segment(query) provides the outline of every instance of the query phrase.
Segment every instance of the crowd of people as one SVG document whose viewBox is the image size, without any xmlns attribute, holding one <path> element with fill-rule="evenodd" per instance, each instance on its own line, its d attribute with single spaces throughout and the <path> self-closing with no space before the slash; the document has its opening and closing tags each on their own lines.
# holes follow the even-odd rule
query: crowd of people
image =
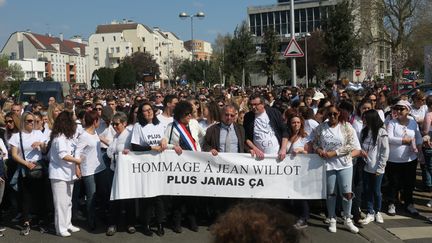
<svg viewBox="0 0 432 243">
<path fill-rule="evenodd" d="M 404 209 L 413 216 L 419 215 L 413 200 L 413 190 L 432 191 L 432 96 L 427 97 L 420 91 L 409 97 L 405 95 L 394 97 L 383 87 L 377 84 L 355 92 L 346 90 L 343 84 L 327 81 L 322 88 L 304 88 L 290 87 L 276 88 L 266 87 L 214 89 L 201 88 L 195 91 L 186 88 L 149 90 L 75 90 L 59 104 L 52 96 L 46 106 L 32 97 L 29 102 L 19 103 L 4 94 L 0 99 L 0 137 L 0 200 L 2 212 L 17 212 L 14 222 L 21 222 L 20 235 L 29 235 L 32 228 L 38 228 L 42 233 L 46 232 L 50 223 L 54 222 L 56 235 L 67 237 L 81 229 L 71 223 L 76 220 L 86 220 L 89 231 L 105 226 L 107 236 L 115 235 L 124 216 L 127 233 L 136 233 L 137 218 L 143 226 L 142 232 L 148 236 L 165 234 L 165 225 L 171 225 L 174 232 L 181 233 L 185 224 L 193 231 L 198 231 L 200 222 L 209 217 L 209 224 L 215 223 L 212 232 L 222 240 L 230 236 L 222 221 L 232 219 L 247 223 L 240 213 L 249 206 L 238 206 L 228 212 L 235 215 L 220 215 L 239 201 L 234 199 L 173 196 L 109 201 L 111 188 L 119 153 L 127 154 L 133 151 L 154 151 L 159 153 L 171 149 L 180 156 L 184 150 L 209 152 L 214 156 L 224 152 L 247 153 L 260 160 L 269 155 L 277 156 L 277 160 L 284 160 L 287 155 L 317 153 L 325 163 L 327 196 L 326 201 L 328 230 L 334 234 L 337 230 L 337 215 L 341 216 L 347 229 L 354 233 L 359 233 L 359 226 L 374 222 L 383 223 L 382 211 L 392 216 Z M 289 205 L 298 218 L 287 230 L 307 228 L 310 210 L 308 200 L 294 200 Z M 417 165 L 422 169 L 423 188 L 415 188 Z M 432 207 L 432 199 L 426 205 Z M 362 217 L 362 208 L 367 216 Z M 6 227 L 0 227 L 1 233 Z"/>
</svg>

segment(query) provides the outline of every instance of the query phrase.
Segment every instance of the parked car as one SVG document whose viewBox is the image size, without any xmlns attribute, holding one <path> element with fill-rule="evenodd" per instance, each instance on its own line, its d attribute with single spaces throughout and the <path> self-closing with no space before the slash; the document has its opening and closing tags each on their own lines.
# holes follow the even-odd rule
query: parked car
<svg viewBox="0 0 432 243">
<path fill-rule="evenodd" d="M 432 83 L 427 83 L 429 84 L 423 84 L 416 87 L 412 89 L 405 93 L 410 97 L 418 90 L 419 90 L 425 93 L 426 95 L 427 96 L 432 95 Z"/>
<path fill-rule="evenodd" d="M 416 88 L 417 85 L 416 82 L 393 82 L 392 87 L 392 93 L 393 95 L 397 95 L 404 94 L 413 89 Z"/>
</svg>

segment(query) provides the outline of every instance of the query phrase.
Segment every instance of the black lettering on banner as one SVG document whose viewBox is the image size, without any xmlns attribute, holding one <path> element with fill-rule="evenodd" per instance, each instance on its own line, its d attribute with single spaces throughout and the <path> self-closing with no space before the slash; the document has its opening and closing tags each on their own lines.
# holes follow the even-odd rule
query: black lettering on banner
<svg viewBox="0 0 432 243">
<path fill-rule="evenodd" d="M 255 179 L 253 178 L 249 180 L 249 186 L 252 188 L 256 187 L 254 186 L 259 186 L 263 187 L 264 185 L 263 180 L 261 179 Z"/>
<path fill-rule="evenodd" d="M 204 171 L 204 173 L 211 172 L 209 173 L 213 173 L 212 168 L 212 167 L 209 161 L 208 162 Z"/>
<path fill-rule="evenodd" d="M 167 176 L 167 184 L 170 184 L 172 182 L 175 184 L 196 184 L 197 180 L 196 176 L 174 176 L 171 175 Z"/>
</svg>

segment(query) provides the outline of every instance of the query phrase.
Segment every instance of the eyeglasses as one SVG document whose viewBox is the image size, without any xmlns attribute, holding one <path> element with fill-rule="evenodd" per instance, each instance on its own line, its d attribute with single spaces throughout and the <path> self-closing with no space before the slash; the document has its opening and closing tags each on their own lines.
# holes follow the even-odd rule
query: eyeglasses
<svg viewBox="0 0 432 243">
<path fill-rule="evenodd" d="M 230 117 L 235 117 L 237 115 L 235 114 L 230 114 L 226 113 L 225 116 Z"/>
<path fill-rule="evenodd" d="M 250 107 L 251 105 L 252 107 L 260 105 L 262 103 L 250 103 Z"/>
<path fill-rule="evenodd" d="M 337 112 L 332 112 L 328 113 L 329 118 L 330 117 L 335 116 L 335 117 L 339 115 L 339 113 Z"/>
<path fill-rule="evenodd" d="M 162 96 L 158 95 L 156 95 L 156 98 L 162 98 Z"/>
<path fill-rule="evenodd" d="M 35 121 L 33 120 L 25 120 L 25 122 L 29 123 L 33 123 Z"/>
<path fill-rule="evenodd" d="M 192 113 L 191 112 L 187 112 L 185 113 L 184 114 L 185 117 L 192 115 Z"/>
<path fill-rule="evenodd" d="M 12 120 L 5 120 L 5 123 L 10 124 L 14 123 L 14 121 Z"/>
</svg>

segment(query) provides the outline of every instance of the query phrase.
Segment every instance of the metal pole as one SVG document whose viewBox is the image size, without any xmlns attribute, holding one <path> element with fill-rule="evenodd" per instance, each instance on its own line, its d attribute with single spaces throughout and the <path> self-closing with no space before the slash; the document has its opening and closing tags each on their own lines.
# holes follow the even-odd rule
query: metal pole
<svg viewBox="0 0 432 243">
<path fill-rule="evenodd" d="M 294 15 L 294 0 L 291 0 L 290 10 L 291 18 L 291 39 L 294 39 L 295 37 L 295 32 Z M 297 74 L 296 73 L 296 59 L 293 57 L 292 56 L 291 63 L 292 83 L 293 88 L 294 87 L 297 86 L 296 79 Z"/>
<path fill-rule="evenodd" d="M 306 78 L 306 88 L 308 88 L 308 80 L 309 82 L 308 77 L 308 56 L 307 41 L 307 37 L 308 37 L 306 33 L 305 36 L 305 62 Z"/>
<path fill-rule="evenodd" d="M 193 34 L 193 15 L 190 16 L 191 20 L 191 47 L 192 57 L 192 61 L 194 61 L 194 48 L 193 37 L 194 39 Z"/>
</svg>

